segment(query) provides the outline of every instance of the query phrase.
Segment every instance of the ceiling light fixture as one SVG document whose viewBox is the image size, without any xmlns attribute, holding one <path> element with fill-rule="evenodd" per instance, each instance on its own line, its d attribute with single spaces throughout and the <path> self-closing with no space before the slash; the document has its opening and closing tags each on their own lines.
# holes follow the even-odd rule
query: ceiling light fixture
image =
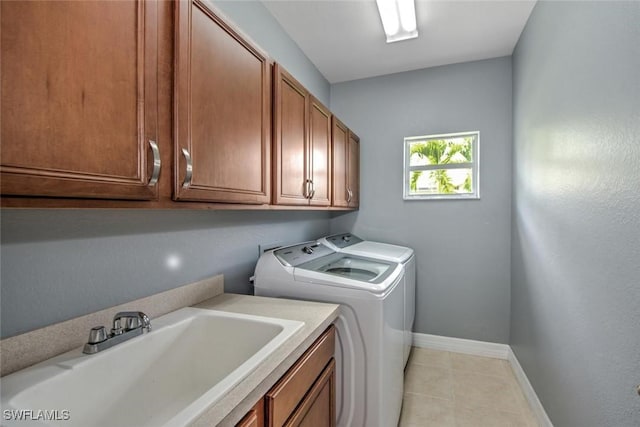
<svg viewBox="0 0 640 427">
<path fill-rule="evenodd" d="M 414 0 L 376 0 L 378 9 L 386 36 L 387 43 L 416 38 L 418 35 L 415 11 L 415 5 Z"/>
</svg>

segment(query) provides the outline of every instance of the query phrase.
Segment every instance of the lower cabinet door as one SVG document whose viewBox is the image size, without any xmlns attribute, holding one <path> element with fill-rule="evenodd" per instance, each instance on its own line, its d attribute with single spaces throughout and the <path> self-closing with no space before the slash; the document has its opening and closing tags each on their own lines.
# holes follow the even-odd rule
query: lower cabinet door
<svg viewBox="0 0 640 427">
<path fill-rule="evenodd" d="M 258 416 L 255 410 L 251 410 L 236 426 L 237 427 L 258 427 Z"/>
<path fill-rule="evenodd" d="M 285 425 L 288 427 L 334 427 L 336 418 L 335 409 L 335 359 L 332 358 L 313 386 L 292 415 Z"/>
<path fill-rule="evenodd" d="M 294 425 L 333 426 L 335 418 L 335 381 L 334 377 L 335 363 L 333 357 L 335 350 L 335 327 L 331 325 L 307 350 L 289 370 L 280 379 L 265 396 L 266 426 L 271 427 L 278 427 Z M 323 406 L 331 410 L 331 414 L 325 413 L 323 418 L 315 413 L 319 409 L 311 410 L 316 400 L 330 402 Z M 315 419 L 328 421 L 324 423 L 301 424 L 302 420 L 308 416 L 308 420 Z M 319 384 L 329 383 L 329 393 Z"/>
<path fill-rule="evenodd" d="M 264 427 L 264 399 L 260 399 L 252 409 L 245 415 L 241 421 L 236 424 L 236 427 Z"/>
</svg>

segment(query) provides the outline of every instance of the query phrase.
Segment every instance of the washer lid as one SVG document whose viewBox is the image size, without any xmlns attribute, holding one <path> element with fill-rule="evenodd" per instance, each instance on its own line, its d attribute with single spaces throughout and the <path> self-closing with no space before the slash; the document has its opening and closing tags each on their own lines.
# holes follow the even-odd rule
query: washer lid
<svg viewBox="0 0 640 427">
<path fill-rule="evenodd" d="M 327 278 L 329 280 L 337 280 L 344 279 L 375 284 L 379 284 L 385 281 L 395 271 L 398 264 L 382 260 L 365 258 L 343 253 L 336 253 L 304 263 L 297 266 L 298 269 L 307 270 L 333 276 L 335 279 Z"/>
<path fill-rule="evenodd" d="M 363 241 L 344 248 L 341 252 L 351 254 L 402 263 L 406 262 L 413 254 L 413 249 L 406 247 L 370 241 Z"/>
</svg>

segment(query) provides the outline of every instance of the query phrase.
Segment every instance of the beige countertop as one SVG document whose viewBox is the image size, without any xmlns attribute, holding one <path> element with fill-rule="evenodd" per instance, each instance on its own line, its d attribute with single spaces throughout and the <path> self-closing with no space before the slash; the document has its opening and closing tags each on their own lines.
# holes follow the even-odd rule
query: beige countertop
<svg viewBox="0 0 640 427">
<path fill-rule="evenodd" d="M 335 304 L 231 294 L 222 294 L 194 306 L 196 307 L 238 313 L 300 321 L 304 322 L 304 326 L 276 350 L 240 383 L 220 400 L 206 410 L 192 425 L 197 426 L 234 426 L 278 380 L 337 317 L 339 306 Z"/>
</svg>

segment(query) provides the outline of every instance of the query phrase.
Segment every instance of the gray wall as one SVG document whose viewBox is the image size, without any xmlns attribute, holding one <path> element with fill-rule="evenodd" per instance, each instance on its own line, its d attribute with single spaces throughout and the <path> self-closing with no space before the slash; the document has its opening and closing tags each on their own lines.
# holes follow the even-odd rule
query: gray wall
<svg viewBox="0 0 640 427">
<path fill-rule="evenodd" d="M 225 273 L 226 291 L 246 293 L 253 291 L 247 282 L 258 256 L 258 244 L 274 242 L 296 242 L 316 238 L 328 233 L 330 215 L 326 212 L 228 212 L 181 211 L 37 210 L 5 210 L 1 218 L 1 297 L 0 308 L 1 336 L 6 337 L 189 283 L 217 273 Z M 328 105 L 329 84 L 259 1 L 220 1 L 217 6 L 249 36 L 275 59 L 280 62 L 321 100 Z M 179 267 L 168 267 L 177 260 L 181 261 Z"/>
<path fill-rule="evenodd" d="M 273 16 L 259 1 L 251 0 L 214 0 L 213 2 L 223 13 L 227 17 L 241 28 L 243 32 L 264 50 L 276 61 L 282 65 L 313 94 L 328 107 L 329 101 L 330 86 L 328 82 L 299 47 L 288 35 Z"/>
<path fill-rule="evenodd" d="M 538 2 L 514 53 L 514 168 L 511 345 L 554 424 L 561 427 L 640 426 L 640 398 L 633 389 L 640 383 L 640 20 L 640 2 Z"/>
<path fill-rule="evenodd" d="M 2 338 L 163 291 L 221 273 L 225 275 L 226 292 L 253 293 L 249 281 L 258 257 L 258 244 L 293 243 L 317 238 L 328 232 L 328 212 L 297 212 L 129 210 L 2 210 L 1 284 L 1 326 Z"/>
<path fill-rule="evenodd" d="M 415 332 L 504 343 L 508 342 L 509 331 L 510 283 L 510 220 L 512 111 L 511 104 L 511 60 L 507 57 L 496 59 L 439 67 L 331 85 L 331 109 L 361 137 L 361 173 L 362 187 L 360 211 L 337 216 L 331 221 L 332 232 L 351 230 L 365 238 L 391 242 L 414 248 L 417 256 L 417 298 Z M 403 201 L 403 140 L 405 136 L 422 135 L 480 130 L 480 166 L 481 200 Z"/>
</svg>

